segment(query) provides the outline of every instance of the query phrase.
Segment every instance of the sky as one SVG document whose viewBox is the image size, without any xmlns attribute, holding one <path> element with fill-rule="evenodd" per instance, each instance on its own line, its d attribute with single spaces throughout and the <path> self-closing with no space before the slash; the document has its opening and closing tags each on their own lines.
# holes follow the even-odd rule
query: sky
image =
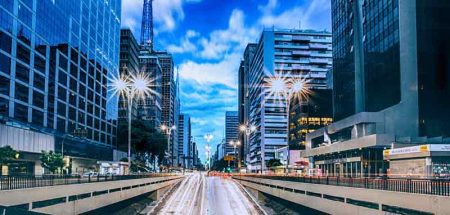
<svg viewBox="0 0 450 215">
<path fill-rule="evenodd" d="M 166 50 L 172 53 L 180 79 L 181 112 L 191 116 L 192 126 L 192 135 L 198 144 L 200 159 L 205 160 L 204 148 L 207 142 L 202 138 L 206 134 L 211 134 L 215 137 L 210 141 L 214 152 L 217 144 L 224 138 L 225 116 L 225 111 L 237 111 L 238 101 L 238 68 L 246 45 L 251 42 L 256 43 L 260 37 L 264 28 L 299 28 L 331 31 L 331 5 L 330 0 L 154 0 L 153 6 L 154 26 L 154 42 L 156 50 Z M 133 31 L 136 38 L 140 41 L 140 32 L 143 0 L 122 0 L 122 28 L 129 28 Z"/>
</svg>

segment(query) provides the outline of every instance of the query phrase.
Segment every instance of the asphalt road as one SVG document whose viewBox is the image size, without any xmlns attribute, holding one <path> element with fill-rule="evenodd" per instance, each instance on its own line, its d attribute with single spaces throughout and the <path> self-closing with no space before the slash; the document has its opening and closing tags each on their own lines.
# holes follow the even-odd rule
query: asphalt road
<svg viewBox="0 0 450 215">
<path fill-rule="evenodd" d="M 180 185 L 166 201 L 163 207 L 157 214 L 171 214 L 194 215 L 202 214 L 203 215 L 229 215 L 234 214 L 236 215 L 259 214 L 255 206 L 238 187 L 232 179 L 224 177 L 208 177 L 203 173 L 195 173 L 188 176 L 182 181 Z"/>
</svg>

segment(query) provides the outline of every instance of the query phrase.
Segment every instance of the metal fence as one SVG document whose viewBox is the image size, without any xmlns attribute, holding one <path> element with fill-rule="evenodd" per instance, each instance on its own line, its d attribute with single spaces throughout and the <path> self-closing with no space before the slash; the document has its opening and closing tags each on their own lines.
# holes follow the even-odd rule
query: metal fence
<svg viewBox="0 0 450 215">
<path fill-rule="evenodd" d="M 112 181 L 125 180 L 158 177 L 172 176 L 177 174 L 138 174 L 134 175 L 90 175 L 86 176 L 78 175 L 21 175 L 13 176 L 15 175 L 0 176 L 0 190 L 8 190 L 21 189 L 41 187 L 50 186 L 62 185 L 75 184 L 87 183 L 100 182 Z"/>
<path fill-rule="evenodd" d="M 236 175 L 237 177 L 242 176 L 252 177 L 266 179 L 287 181 L 294 182 L 340 186 L 353 187 L 358 188 L 373 189 L 390 191 L 433 195 L 446 196 L 450 196 L 450 179 L 422 179 L 400 178 L 358 178 L 336 177 L 308 177 L 286 176 L 251 175 Z"/>
</svg>

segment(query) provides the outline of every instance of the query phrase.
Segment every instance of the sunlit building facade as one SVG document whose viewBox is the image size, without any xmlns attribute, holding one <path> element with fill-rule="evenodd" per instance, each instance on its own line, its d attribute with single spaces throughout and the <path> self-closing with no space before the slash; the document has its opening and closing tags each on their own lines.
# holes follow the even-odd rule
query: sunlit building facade
<svg viewBox="0 0 450 215">
<path fill-rule="evenodd" d="M 30 0 L 3 0 L 0 5 L 0 146 L 9 145 L 22 152 L 20 157 L 26 160 L 37 160 L 36 153 L 52 150 L 70 157 L 68 172 L 80 172 L 90 167 L 97 160 L 113 160 L 112 152 L 116 139 L 117 108 L 118 100 L 108 89 L 108 79 L 118 75 L 121 1 L 84 0 L 52 1 Z M 23 162 L 15 169 L 20 173 L 43 173 L 38 162 Z M 83 162 L 77 158 L 91 158 L 93 162 Z M 8 173 L 15 173 L 12 168 Z"/>
<path fill-rule="evenodd" d="M 248 73 L 248 114 L 249 124 L 257 127 L 257 131 L 251 134 L 249 140 L 249 147 L 247 157 L 247 166 L 250 171 L 258 171 L 265 170 L 265 163 L 269 160 L 275 157 L 275 152 L 281 148 L 286 147 L 288 143 L 287 136 L 288 129 L 287 120 L 288 117 L 285 98 L 278 98 L 270 93 L 268 82 L 271 77 L 277 76 L 301 78 L 308 80 L 310 89 L 323 89 L 327 88 L 328 79 L 327 81 L 328 73 L 332 67 L 331 38 L 331 33 L 311 30 L 287 30 L 265 29 L 256 47 L 253 59 L 251 61 Z"/>
</svg>

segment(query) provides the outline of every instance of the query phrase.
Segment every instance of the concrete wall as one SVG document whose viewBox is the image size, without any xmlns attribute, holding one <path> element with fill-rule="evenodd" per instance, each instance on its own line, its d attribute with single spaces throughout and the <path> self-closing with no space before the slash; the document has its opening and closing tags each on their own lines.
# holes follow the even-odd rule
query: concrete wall
<svg viewBox="0 0 450 215">
<path fill-rule="evenodd" d="M 89 211 L 109 205 L 146 193 L 159 190 L 160 189 L 176 183 L 184 176 L 171 176 L 169 177 L 163 177 L 140 179 L 104 182 L 54 186 L 16 190 L 0 191 L 0 205 L 11 206 L 16 205 L 27 204 L 32 211 L 54 214 L 77 214 Z M 56 198 L 66 198 L 66 202 L 45 207 L 33 209 L 33 204 L 40 201 L 53 199 Z M 69 196 L 84 194 L 91 193 L 90 197 L 73 201 L 69 201 Z M 93 196 L 92 193 L 98 191 L 103 191 L 108 189 L 108 193 L 102 194 L 104 195 Z M 111 192 L 112 189 L 120 189 L 120 191 L 115 192 Z M 130 187 L 130 189 L 121 189 L 125 187 Z M 144 186 L 139 186 L 143 184 L 148 184 Z M 132 188 L 132 187 L 137 185 L 137 187 Z"/>
<path fill-rule="evenodd" d="M 437 214 L 447 214 L 450 210 L 450 197 L 427 195 L 406 193 L 378 190 L 337 186 L 292 182 L 264 179 L 249 177 L 234 177 L 237 179 L 243 179 L 248 181 L 238 180 L 236 181 L 247 187 L 302 205 L 331 214 L 340 214 L 344 215 L 353 214 L 385 214 L 386 212 L 381 210 L 383 205 L 399 207 Z M 349 199 L 374 203 L 379 204 L 378 210 L 347 203 Z M 330 200 L 322 197 L 324 195 L 339 197 L 345 199 L 345 202 Z M 308 191 L 320 195 L 320 197 L 307 195 Z M 306 193 L 300 193 L 292 192 L 292 189 L 304 191 Z M 257 183 L 263 183 L 272 185 L 272 187 L 265 186 Z M 285 189 L 280 189 L 281 186 Z"/>
</svg>

